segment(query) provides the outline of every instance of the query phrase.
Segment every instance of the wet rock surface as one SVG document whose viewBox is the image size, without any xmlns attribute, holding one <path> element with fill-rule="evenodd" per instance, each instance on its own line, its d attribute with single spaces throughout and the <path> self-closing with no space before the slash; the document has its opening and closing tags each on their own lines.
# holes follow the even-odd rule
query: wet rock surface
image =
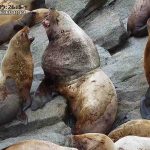
<svg viewBox="0 0 150 150">
<path fill-rule="evenodd" d="M 116 88 L 118 96 L 118 101 L 119 105 L 117 117 L 113 128 L 125 122 L 133 119 L 137 119 L 141 118 L 140 111 L 140 101 L 142 97 L 145 93 L 147 89 L 148 85 L 144 74 L 143 63 L 143 56 L 145 45 L 147 41 L 147 37 L 138 39 L 139 38 L 128 38 L 126 31 L 127 18 L 129 14 L 132 10 L 135 0 L 110 0 L 108 4 L 100 9 L 93 12 L 79 22 L 79 26 L 81 26 L 85 31 L 93 40 L 98 50 L 100 56 L 101 62 L 101 67 L 104 72 L 110 77 Z M 0 128 L 0 149 L 21 140 L 34 138 L 39 139 L 48 140 L 60 145 L 68 146 L 68 140 L 66 135 L 71 135 L 71 129 L 67 127 L 63 121 L 66 113 L 67 104 L 65 98 L 58 96 L 46 105 L 43 109 L 33 112 L 29 109 L 27 112 L 29 119 L 29 125 L 24 125 L 17 121 L 15 121 Z M 32 49 L 35 67 L 34 74 L 34 79 L 32 88 L 31 92 L 33 95 L 44 76 L 43 71 L 40 66 L 41 62 L 41 57 L 48 43 L 48 40 L 45 32 L 42 26 L 38 25 L 38 26 L 32 28 L 31 33 L 35 36 L 35 40 L 32 45 Z M 57 6 L 59 10 L 63 10 L 70 14 L 72 18 L 87 5 L 88 0 L 72 1 L 65 0 L 60 2 Z M 7 48 L 7 44 L 0 47 L 0 63 Z"/>
</svg>

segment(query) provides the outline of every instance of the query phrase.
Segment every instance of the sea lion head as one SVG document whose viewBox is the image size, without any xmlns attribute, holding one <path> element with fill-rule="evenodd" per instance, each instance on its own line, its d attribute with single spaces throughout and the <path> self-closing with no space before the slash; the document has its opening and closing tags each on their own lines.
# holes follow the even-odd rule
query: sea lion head
<svg viewBox="0 0 150 150">
<path fill-rule="evenodd" d="M 35 24 L 39 23 L 43 21 L 43 19 L 47 17 L 49 13 L 49 9 L 42 8 L 38 9 L 32 11 L 36 13 L 35 20 Z"/>
<path fill-rule="evenodd" d="M 25 26 L 23 29 L 18 32 L 17 33 L 11 40 L 10 43 L 11 47 L 13 44 L 13 46 L 18 48 L 19 46 L 20 50 L 24 50 L 29 51 L 30 50 L 30 46 L 31 44 L 34 40 L 34 38 L 33 37 L 29 37 L 29 27 Z"/>
<path fill-rule="evenodd" d="M 55 10 L 56 9 L 51 9 L 49 12 L 48 16 L 44 19 L 42 23 L 47 33 L 47 35 L 50 41 L 51 40 L 52 40 L 59 37 L 62 33 L 65 33 L 72 30 L 73 28 L 77 28 L 76 27 L 74 22 L 68 14 L 64 12 Z"/>
<path fill-rule="evenodd" d="M 95 133 L 90 133 L 86 134 L 78 135 L 73 135 L 71 138 L 71 140 L 73 144 L 73 146 L 79 149 L 86 150 L 92 150 L 90 149 L 95 150 L 116 150 L 115 144 L 113 142 L 109 137 L 103 134 Z"/>
</svg>

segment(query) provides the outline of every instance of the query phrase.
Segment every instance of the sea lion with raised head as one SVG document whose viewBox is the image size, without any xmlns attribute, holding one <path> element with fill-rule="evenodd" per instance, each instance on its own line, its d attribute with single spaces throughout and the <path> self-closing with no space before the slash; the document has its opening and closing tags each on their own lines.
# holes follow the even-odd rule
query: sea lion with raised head
<svg viewBox="0 0 150 150">
<path fill-rule="evenodd" d="M 72 112 L 76 118 L 77 121 L 74 129 L 74 133 L 78 134 L 82 133 L 93 132 L 97 132 L 108 133 L 115 119 L 116 114 L 117 110 L 117 99 L 115 89 L 110 79 L 106 76 L 102 70 L 97 69 L 100 65 L 98 53 L 92 41 L 86 33 L 77 25 L 73 21 L 70 16 L 63 12 L 55 10 L 51 10 L 47 18 L 43 22 L 43 26 L 45 27 L 49 41 L 49 44 L 44 53 L 42 59 L 42 67 L 45 74 L 45 78 L 42 82 L 35 94 L 34 100 L 32 105 L 32 109 L 35 110 L 40 107 L 36 102 L 40 100 L 44 103 L 47 102 L 44 100 L 51 100 L 50 91 L 52 89 L 54 89 L 69 99 L 70 107 Z"/>
<path fill-rule="evenodd" d="M 19 95 L 21 99 L 22 104 L 24 104 L 24 110 L 29 107 L 31 103 L 30 90 L 33 78 L 33 64 L 32 55 L 30 50 L 30 46 L 32 42 L 35 39 L 27 37 L 29 33 L 29 29 L 28 27 L 24 27 L 21 31 L 17 32 L 17 34 L 11 39 L 7 50 L 2 61 L 1 67 L 2 77 L 3 75 L 3 80 L 7 79 L 7 77 L 14 79 L 17 85 L 17 87 L 19 91 Z"/>
<path fill-rule="evenodd" d="M 150 15 L 150 1 L 148 0 L 139 0 L 137 1 L 136 1 L 135 5 L 131 14 L 128 19 L 127 28 L 127 30 L 129 34 L 129 36 L 142 37 L 148 35 L 147 26 L 147 20 L 149 19 Z"/>
</svg>

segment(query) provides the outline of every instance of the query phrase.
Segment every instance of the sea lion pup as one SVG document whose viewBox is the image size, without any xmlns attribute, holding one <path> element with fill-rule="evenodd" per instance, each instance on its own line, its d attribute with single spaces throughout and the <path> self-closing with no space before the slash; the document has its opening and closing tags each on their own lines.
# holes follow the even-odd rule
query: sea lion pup
<svg viewBox="0 0 150 150">
<path fill-rule="evenodd" d="M 91 13 L 97 9 L 103 6 L 107 1 L 108 0 L 90 0 L 87 4 L 84 9 L 83 9 L 78 13 L 77 14 L 74 18 L 74 21 L 77 23 L 82 19 L 86 17 Z"/>
<path fill-rule="evenodd" d="M 131 14 L 128 19 L 127 28 L 127 30 L 129 34 L 129 36 L 142 37 L 148 35 L 147 26 L 146 24 L 148 19 L 149 19 L 150 15 L 150 1 L 148 0 L 140 0 L 136 1 L 135 5 Z"/>
<path fill-rule="evenodd" d="M 31 102 L 30 94 L 30 90 L 33 78 L 33 64 L 32 55 L 30 50 L 30 46 L 34 38 L 30 38 L 28 37 L 29 29 L 28 27 L 25 27 L 17 33 L 10 41 L 8 48 L 4 57 L 2 61 L 1 67 L 2 75 L 4 79 L 8 77 L 10 77 L 14 79 L 17 85 L 17 87 L 19 90 L 19 96 L 21 97 L 22 103 L 23 105 L 24 103 L 24 110 L 30 106 Z"/>
<path fill-rule="evenodd" d="M 3 78 L 1 78 L 0 85 L 0 125 L 2 125 L 11 121 L 16 118 L 16 116 L 20 113 L 21 103 L 19 95 L 19 92 L 16 84 L 14 79 L 8 77 L 6 80 L 3 80 Z"/>
<path fill-rule="evenodd" d="M 145 74 L 147 81 L 150 87 L 150 19 L 148 19 L 147 23 L 147 27 L 149 34 L 148 40 L 145 48 L 144 57 L 144 66 Z M 145 97 L 142 98 L 140 107 L 141 115 L 144 119 L 150 119 L 150 88 L 148 88 L 147 93 L 146 91 Z"/>
<path fill-rule="evenodd" d="M 5 150 L 76 150 L 78 149 L 72 148 L 70 148 L 57 145 L 53 143 L 47 141 L 33 140 L 30 140 L 26 141 L 20 142 L 11 146 L 7 148 L 2 149 Z"/>
<path fill-rule="evenodd" d="M 33 25 L 35 16 L 37 14 L 34 12 L 30 12 L 24 15 L 23 16 L 21 19 L 8 23 L 4 24 L 0 26 L 0 45 L 8 41 L 20 30 L 24 27 L 26 26 L 30 26 L 29 27 Z"/>
<path fill-rule="evenodd" d="M 35 110 L 39 107 L 36 103 L 39 99 L 42 101 L 50 99 L 50 85 L 54 86 L 56 91 L 68 98 L 72 112 L 77 119 L 76 126 L 73 133 L 80 134 L 78 133 L 96 132 L 100 132 L 104 133 L 108 132 L 115 119 L 117 108 L 116 94 L 115 89 L 110 79 L 106 76 L 102 70 L 96 68 L 100 66 L 99 57 L 97 51 L 92 41 L 86 33 L 77 25 L 73 21 L 70 16 L 63 12 L 55 10 L 51 10 L 48 17 L 43 21 L 43 25 L 45 28 L 50 42 L 42 57 L 42 67 L 45 74 L 45 78 L 42 82 L 37 91 L 32 105 L 32 109 Z"/>
<path fill-rule="evenodd" d="M 150 122 L 149 120 L 145 120 L 139 119 L 140 120 L 136 120 L 130 121 L 118 127 L 114 130 L 111 132 L 110 132 L 108 136 L 115 142 L 124 137 L 130 135 L 137 136 L 146 137 L 150 137 Z"/>
<path fill-rule="evenodd" d="M 115 145 L 113 141 L 107 136 L 103 134 L 94 133 L 90 133 L 90 134 L 77 135 L 73 135 L 70 137 L 71 141 L 70 140 L 71 144 L 71 146 L 72 144 L 74 148 L 75 147 L 80 150 L 117 150 Z"/>
</svg>

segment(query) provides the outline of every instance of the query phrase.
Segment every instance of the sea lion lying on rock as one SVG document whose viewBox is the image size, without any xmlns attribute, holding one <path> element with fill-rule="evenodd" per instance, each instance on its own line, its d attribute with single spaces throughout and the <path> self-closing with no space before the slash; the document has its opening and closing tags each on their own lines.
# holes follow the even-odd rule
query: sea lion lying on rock
<svg viewBox="0 0 150 150">
<path fill-rule="evenodd" d="M 140 37 L 148 35 L 147 26 L 146 24 L 148 19 L 149 19 L 150 15 L 150 1 L 148 0 L 138 0 L 135 5 L 131 14 L 128 19 L 127 28 L 128 32 L 130 36 Z"/>
<path fill-rule="evenodd" d="M 147 26 L 149 34 L 148 40 L 145 48 L 144 57 L 144 66 L 145 74 L 147 81 L 149 85 L 150 86 L 150 19 L 148 19 L 147 24 Z M 140 107 L 141 115 L 144 119 L 150 119 L 150 88 L 149 87 L 145 95 L 145 97 L 143 97 L 141 103 Z"/>
<path fill-rule="evenodd" d="M 30 12 L 24 15 L 23 16 L 23 17 L 18 20 L 17 20 L 7 23 L 0 25 L 0 45 L 8 41 L 20 30 L 24 27 L 26 26 L 30 26 L 29 27 L 33 25 L 34 23 L 34 19 L 36 15 L 36 13 L 34 12 Z"/>
<path fill-rule="evenodd" d="M 150 137 L 150 121 L 148 120 L 144 120 L 140 119 L 138 120 L 133 120 L 126 123 L 118 127 L 114 130 L 111 132 L 110 132 L 108 136 L 114 141 L 115 141 L 115 142 L 124 137 L 130 135 L 137 136 L 146 137 Z"/>
<path fill-rule="evenodd" d="M 4 57 L 2 61 L 1 68 L 1 70 L 4 82 L 8 77 L 9 77 L 15 80 L 17 87 L 19 91 L 19 95 L 21 99 L 21 103 L 24 104 L 24 110 L 29 107 L 31 103 L 30 90 L 33 78 L 33 64 L 32 55 L 30 50 L 30 46 L 34 38 L 29 38 L 28 36 L 29 32 L 29 28 L 28 27 L 24 27 L 21 31 L 17 32 L 17 33 L 10 41 L 8 48 Z"/>
<path fill-rule="evenodd" d="M 91 13 L 97 9 L 102 7 L 107 1 L 108 0 L 89 0 L 89 1 L 85 7 L 84 9 L 83 9 L 78 13 L 77 14 L 74 18 L 74 20 L 77 24 L 81 19 L 83 19 L 89 15 Z"/>
<path fill-rule="evenodd" d="M 26 141 L 20 142 L 9 147 L 2 150 L 78 150 L 74 148 L 69 148 L 60 146 L 47 141 L 33 140 L 30 140 Z"/>
<path fill-rule="evenodd" d="M 71 138 L 71 142 L 74 147 L 78 148 L 78 150 L 150 150 L 150 138 L 143 137 L 131 136 L 127 136 L 123 138 L 120 139 L 115 143 L 107 136 L 106 135 L 93 133 L 93 134 L 74 135 Z"/>
<path fill-rule="evenodd" d="M 45 79 L 43 80 L 36 93 L 34 99 L 32 106 L 32 109 L 35 110 L 39 107 L 37 101 L 42 100 L 44 104 L 46 101 L 44 100 L 50 100 L 51 98 L 50 94 L 51 86 L 58 92 L 65 96 L 69 99 L 70 106 L 73 113 L 77 120 L 74 132 L 75 133 L 100 132 L 104 133 L 108 132 L 115 119 L 116 114 L 117 110 L 117 99 L 115 89 L 112 83 L 109 78 L 105 75 L 103 71 L 98 68 L 100 64 L 98 53 L 92 41 L 86 33 L 77 25 L 73 21 L 70 16 L 63 12 L 51 10 L 48 17 L 42 22 L 46 30 L 49 40 L 49 44 L 43 55 L 42 60 L 42 67 L 44 71 L 45 75 Z"/>
</svg>

